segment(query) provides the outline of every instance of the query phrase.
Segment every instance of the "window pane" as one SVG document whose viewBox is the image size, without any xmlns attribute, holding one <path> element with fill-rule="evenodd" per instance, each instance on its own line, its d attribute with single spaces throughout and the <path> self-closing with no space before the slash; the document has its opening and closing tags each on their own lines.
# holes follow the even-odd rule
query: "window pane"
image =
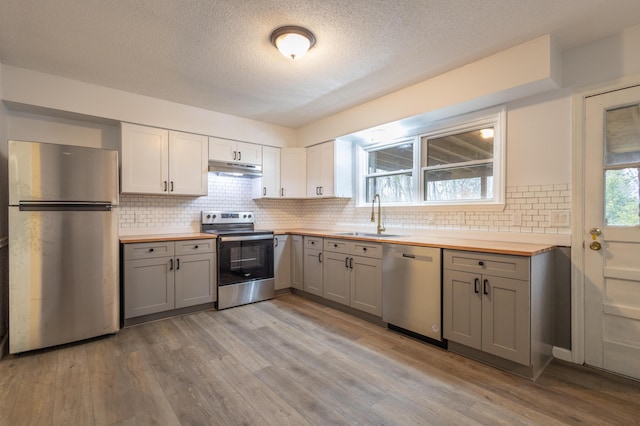
<svg viewBox="0 0 640 426">
<path fill-rule="evenodd" d="M 615 165 L 640 163 L 640 105 L 636 105 L 607 111 L 605 122 L 606 129 L 605 134 L 605 143 L 606 147 L 605 156 L 605 165 L 610 166 Z"/>
<path fill-rule="evenodd" d="M 428 167 L 432 166 L 482 160 L 488 160 L 493 158 L 493 153 L 494 131 L 493 127 L 488 127 L 484 129 L 465 132 L 457 134 L 434 138 L 422 137 L 422 159 L 421 163 L 423 167 Z"/>
<path fill-rule="evenodd" d="M 412 173 L 405 173 L 401 174 L 366 178 L 366 201 L 370 203 L 376 193 L 380 195 L 381 203 L 396 202 L 408 202 L 412 201 L 412 192 L 413 184 Z"/>
<path fill-rule="evenodd" d="M 445 201 L 468 200 L 484 200 L 493 198 L 493 163 L 465 167 L 449 168 L 424 171 L 424 197 L 425 201 Z"/>
<path fill-rule="evenodd" d="M 616 170 L 605 170 L 605 216 L 607 225 L 622 226 L 635 226 L 640 225 L 640 168 L 628 168 Z"/>
<path fill-rule="evenodd" d="M 368 152 L 368 174 L 389 172 L 412 169 L 413 167 L 413 142 L 382 149 Z"/>
</svg>

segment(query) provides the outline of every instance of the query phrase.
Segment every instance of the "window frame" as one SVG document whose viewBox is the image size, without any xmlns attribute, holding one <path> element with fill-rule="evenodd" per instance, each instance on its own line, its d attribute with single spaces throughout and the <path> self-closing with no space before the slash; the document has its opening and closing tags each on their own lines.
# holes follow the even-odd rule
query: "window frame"
<svg viewBox="0 0 640 426">
<path fill-rule="evenodd" d="M 453 207 L 457 210 L 502 210 L 505 206 L 506 182 L 506 106 L 501 106 L 485 110 L 474 112 L 450 118 L 432 122 L 391 141 L 366 145 L 360 145 L 359 150 L 357 189 L 358 198 L 357 206 L 363 207 L 369 204 L 366 200 L 366 179 L 374 175 L 368 174 L 368 152 L 409 142 L 413 143 L 413 167 L 412 176 L 413 182 L 412 201 L 408 202 L 382 203 L 388 207 L 428 208 L 430 210 L 449 210 Z M 424 181 L 423 174 L 425 169 L 444 168 L 451 168 L 451 165 L 422 167 L 422 137 L 435 138 L 481 129 L 487 127 L 494 127 L 493 156 L 493 199 L 437 201 L 428 201 L 424 199 Z M 458 167 L 465 163 L 453 163 Z M 485 159 L 479 163 L 487 163 Z"/>
</svg>

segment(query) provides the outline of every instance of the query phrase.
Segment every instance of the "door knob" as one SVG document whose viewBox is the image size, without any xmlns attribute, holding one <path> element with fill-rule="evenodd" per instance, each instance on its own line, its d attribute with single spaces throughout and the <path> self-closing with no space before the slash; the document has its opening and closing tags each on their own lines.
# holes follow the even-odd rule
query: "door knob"
<svg viewBox="0 0 640 426">
<path fill-rule="evenodd" d="M 589 232 L 592 236 L 600 236 L 601 234 L 602 233 L 600 228 L 593 227 L 595 228 L 591 228 Z"/>
<path fill-rule="evenodd" d="M 592 241 L 594 242 L 591 242 L 590 246 L 589 246 L 591 250 L 597 251 L 601 249 L 602 248 L 601 243 L 597 241 Z"/>
</svg>

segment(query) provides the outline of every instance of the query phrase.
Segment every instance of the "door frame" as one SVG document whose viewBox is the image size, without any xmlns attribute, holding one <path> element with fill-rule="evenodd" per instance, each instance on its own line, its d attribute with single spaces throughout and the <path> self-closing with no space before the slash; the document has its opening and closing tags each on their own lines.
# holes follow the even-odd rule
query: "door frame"
<svg viewBox="0 0 640 426">
<path fill-rule="evenodd" d="M 640 85 L 640 74 L 635 74 L 606 82 L 577 89 L 572 96 L 572 106 L 573 110 L 572 119 L 572 202 L 571 257 L 572 261 L 571 276 L 571 351 L 554 351 L 554 356 L 569 361 L 579 364 L 584 364 L 585 356 L 585 336 L 584 329 L 585 315 L 584 302 L 585 263 L 584 259 L 585 251 L 583 233 L 585 218 L 585 204 L 584 188 L 586 129 L 586 111 L 585 104 L 587 98 L 626 88 L 632 86 Z"/>
</svg>

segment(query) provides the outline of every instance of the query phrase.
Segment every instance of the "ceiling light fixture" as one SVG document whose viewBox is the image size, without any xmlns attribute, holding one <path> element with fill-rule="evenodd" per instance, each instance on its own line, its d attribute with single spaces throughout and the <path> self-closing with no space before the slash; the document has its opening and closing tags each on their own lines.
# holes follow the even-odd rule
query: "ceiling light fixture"
<svg viewBox="0 0 640 426">
<path fill-rule="evenodd" d="M 270 38 L 272 44 L 286 57 L 295 60 L 302 58 L 307 52 L 311 48 L 316 44 L 315 36 L 308 30 L 304 28 L 296 26 L 283 26 L 273 31 Z"/>
</svg>

